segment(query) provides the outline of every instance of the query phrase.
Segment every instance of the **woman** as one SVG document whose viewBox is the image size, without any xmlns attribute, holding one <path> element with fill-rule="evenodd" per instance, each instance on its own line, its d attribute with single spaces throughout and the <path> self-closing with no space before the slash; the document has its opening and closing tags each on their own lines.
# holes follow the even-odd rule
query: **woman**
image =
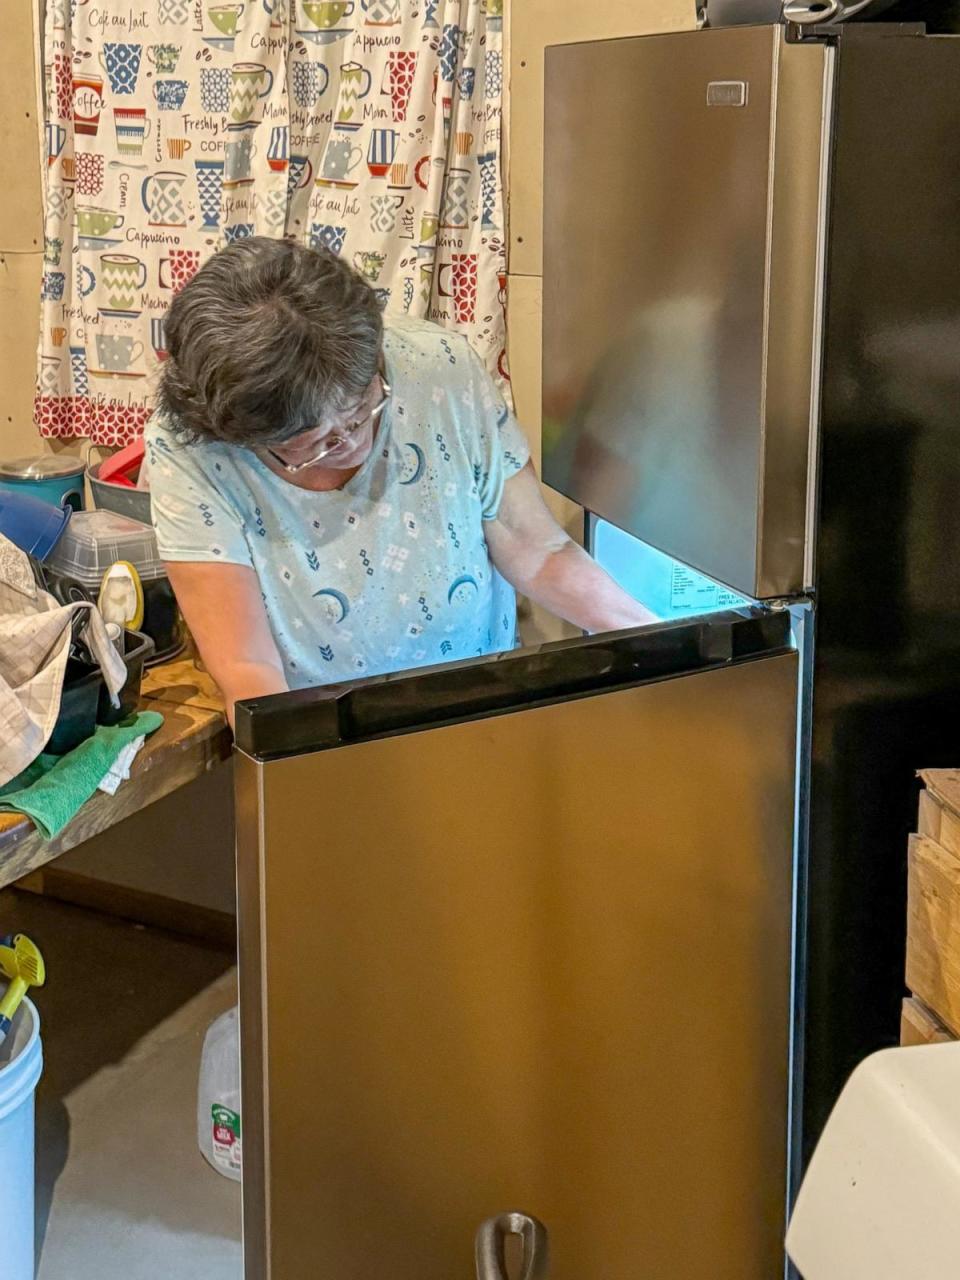
<svg viewBox="0 0 960 1280">
<path fill-rule="evenodd" d="M 147 428 L 147 457 L 160 552 L 202 659 L 224 693 L 231 719 L 237 699 L 510 649 L 516 645 L 515 589 L 587 631 L 641 626 L 654 616 L 624 592 L 561 530 L 546 509 L 525 441 L 498 391 L 464 338 L 422 321 L 392 317 L 386 327 L 373 290 L 342 259 L 286 241 L 254 237 L 230 245 L 208 262 L 174 300 L 166 324 L 169 359 L 164 367 L 157 412 Z"/>
</svg>

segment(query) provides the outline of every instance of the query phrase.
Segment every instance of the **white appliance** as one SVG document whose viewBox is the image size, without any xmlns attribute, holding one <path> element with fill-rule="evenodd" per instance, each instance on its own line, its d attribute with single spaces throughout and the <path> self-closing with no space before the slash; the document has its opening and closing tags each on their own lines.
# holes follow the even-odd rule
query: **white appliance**
<svg viewBox="0 0 960 1280">
<path fill-rule="evenodd" d="M 960 1268 L 960 1043 L 888 1050 L 869 1057 L 854 1073 L 840 1098 L 813 1157 L 799 1195 L 787 1238 L 787 1251 L 805 1280 L 956 1280 Z"/>
</svg>

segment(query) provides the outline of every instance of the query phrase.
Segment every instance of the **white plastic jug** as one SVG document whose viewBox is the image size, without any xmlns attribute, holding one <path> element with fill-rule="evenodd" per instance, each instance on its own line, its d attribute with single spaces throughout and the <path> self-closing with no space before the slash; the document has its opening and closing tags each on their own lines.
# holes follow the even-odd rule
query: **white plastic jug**
<svg viewBox="0 0 960 1280">
<path fill-rule="evenodd" d="M 219 1173 L 236 1181 L 241 1181 L 242 1156 L 240 1098 L 240 1063 L 238 1011 L 236 1007 L 222 1015 L 211 1024 L 205 1036 L 201 1060 L 198 1094 L 198 1141 L 203 1156 Z"/>
</svg>

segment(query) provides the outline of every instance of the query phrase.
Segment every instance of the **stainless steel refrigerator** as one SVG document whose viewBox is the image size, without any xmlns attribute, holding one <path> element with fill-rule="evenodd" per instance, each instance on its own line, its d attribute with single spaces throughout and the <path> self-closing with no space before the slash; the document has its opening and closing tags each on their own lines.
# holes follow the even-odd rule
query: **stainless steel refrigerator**
<svg viewBox="0 0 960 1280">
<path fill-rule="evenodd" d="M 881 25 L 837 31 L 753 27 L 558 47 L 547 51 L 544 307 L 545 479 L 584 505 L 597 558 L 670 619 L 655 627 L 242 704 L 237 719 L 245 1250 L 248 1280 L 469 1278 L 476 1225 L 504 1209 L 536 1214 L 549 1232 L 552 1280 L 769 1280 L 782 1271 L 788 1183 L 848 1071 L 866 1051 L 895 1040 L 903 958 L 903 873 L 917 766 L 956 763 L 960 701 L 960 360 L 960 42 Z"/>
</svg>

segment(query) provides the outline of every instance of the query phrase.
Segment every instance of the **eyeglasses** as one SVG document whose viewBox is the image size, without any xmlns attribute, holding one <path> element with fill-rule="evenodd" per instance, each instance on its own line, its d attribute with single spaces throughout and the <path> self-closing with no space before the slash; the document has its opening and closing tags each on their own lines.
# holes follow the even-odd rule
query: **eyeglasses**
<svg viewBox="0 0 960 1280">
<path fill-rule="evenodd" d="M 308 460 L 294 464 L 286 463 L 272 448 L 265 449 L 273 461 L 288 474 L 296 474 L 315 466 L 331 454 L 337 451 L 352 438 L 354 434 L 370 423 L 375 422 L 386 408 L 392 395 L 392 386 L 380 375 L 383 397 L 366 415 L 337 430 L 334 434 L 327 438 L 320 450 Z"/>
</svg>

